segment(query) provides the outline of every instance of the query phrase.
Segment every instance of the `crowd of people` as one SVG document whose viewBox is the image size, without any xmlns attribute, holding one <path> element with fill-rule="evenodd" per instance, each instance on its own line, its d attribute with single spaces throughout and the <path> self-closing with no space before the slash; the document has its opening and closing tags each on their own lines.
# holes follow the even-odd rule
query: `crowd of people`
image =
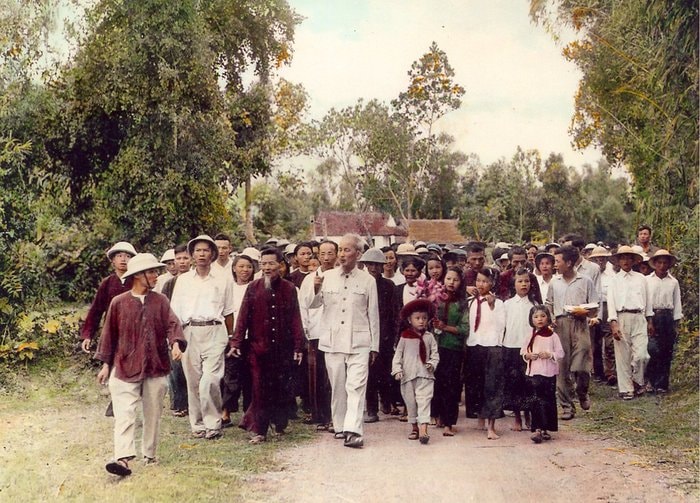
<svg viewBox="0 0 700 503">
<path fill-rule="evenodd" d="M 462 400 L 467 418 L 475 418 L 490 440 L 499 438 L 495 422 L 511 411 L 514 431 L 529 430 L 534 444 L 549 440 L 561 420 L 573 420 L 578 408 L 590 409 L 590 379 L 616 387 L 622 401 L 648 393 L 667 393 L 678 322 L 682 316 L 679 283 L 669 272 L 678 260 L 669 252 L 651 244 L 651 228 L 641 226 L 634 246 L 585 242 L 579 235 L 562 236 L 559 243 L 515 245 L 472 242 L 464 246 L 418 242 L 373 248 L 359 235 L 349 234 L 339 239 L 295 243 L 271 238 L 263 245 L 234 252 L 228 235 L 199 236 L 162 254 L 161 260 L 122 241 L 106 252 L 115 270 L 100 285 L 81 332 L 83 350 L 89 352 L 104 317 L 95 357 L 103 362 L 97 380 L 109 386 L 114 422 L 114 459 L 105 468 L 121 477 L 131 473 L 129 462 L 136 457 L 134 433 L 137 407 L 141 402 L 144 416 L 142 451 L 145 463 L 155 462 L 163 400 L 168 389 L 173 415 L 188 418 L 193 437 L 209 440 L 221 438 L 223 429 L 232 425 L 232 413 L 243 411 L 239 426 L 248 431 L 252 445 L 266 441 L 268 434 L 283 435 L 290 419 L 301 419 L 356 449 L 364 445 L 363 424 L 379 421 L 379 413 L 394 415 L 411 425 L 408 438 L 428 444 L 430 424 L 447 437 L 454 436 Z"/>
</svg>

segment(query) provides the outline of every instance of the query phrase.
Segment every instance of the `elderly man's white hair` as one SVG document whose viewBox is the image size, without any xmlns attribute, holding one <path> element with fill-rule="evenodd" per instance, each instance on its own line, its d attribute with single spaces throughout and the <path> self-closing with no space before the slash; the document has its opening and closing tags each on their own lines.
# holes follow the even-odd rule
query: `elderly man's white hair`
<svg viewBox="0 0 700 503">
<path fill-rule="evenodd" d="M 357 234 L 353 233 L 346 233 L 341 239 L 341 241 L 348 241 L 352 242 L 354 246 L 358 251 L 363 252 L 366 245 L 365 241 L 362 237 Z"/>
</svg>

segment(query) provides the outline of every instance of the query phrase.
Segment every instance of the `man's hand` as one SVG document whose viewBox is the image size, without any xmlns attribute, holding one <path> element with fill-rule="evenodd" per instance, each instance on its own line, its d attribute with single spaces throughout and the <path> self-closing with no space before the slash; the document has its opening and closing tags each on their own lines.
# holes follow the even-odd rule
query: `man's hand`
<svg viewBox="0 0 700 503">
<path fill-rule="evenodd" d="M 99 384 L 104 385 L 108 383 L 110 370 L 108 364 L 104 363 L 102 367 L 97 376 L 97 379 Z"/>
<path fill-rule="evenodd" d="M 178 361 L 182 359 L 183 353 L 180 349 L 180 346 L 178 342 L 174 342 L 171 351 L 172 358 L 174 361 Z"/>
<path fill-rule="evenodd" d="M 234 347 L 230 349 L 226 355 L 228 357 L 235 357 L 237 358 L 241 357 L 241 352 L 239 348 L 236 348 Z"/>
<path fill-rule="evenodd" d="M 89 354 L 90 352 L 90 348 L 92 341 L 91 339 L 83 339 L 82 343 L 81 344 L 81 348 L 83 351 L 84 352 Z"/>
<path fill-rule="evenodd" d="M 403 376 L 403 372 L 399 372 L 394 375 L 395 380 L 400 381 L 402 380 Z"/>
<path fill-rule="evenodd" d="M 303 356 L 303 353 L 301 352 L 295 352 L 293 358 L 297 365 L 301 365 Z"/>
<path fill-rule="evenodd" d="M 597 318 L 589 318 L 588 321 L 589 328 L 599 324 L 600 322 L 601 321 Z"/>
<path fill-rule="evenodd" d="M 476 286 L 467 286 L 466 289 L 467 293 L 472 296 L 476 296 L 478 292 Z"/>
<path fill-rule="evenodd" d="M 378 352 L 374 351 L 370 351 L 369 360 L 369 364 L 370 366 L 373 365 L 376 360 L 378 356 Z"/>
<path fill-rule="evenodd" d="M 430 372 L 434 371 L 433 370 L 433 365 L 430 363 L 426 363 L 426 369 Z"/>
<path fill-rule="evenodd" d="M 317 293 L 319 292 L 324 279 L 324 277 L 319 275 L 318 270 L 317 270 L 315 274 L 314 281 L 314 290 L 315 294 L 319 294 Z"/>
<path fill-rule="evenodd" d="M 621 335 L 618 322 L 614 320 L 610 322 L 611 334 L 615 340 L 621 340 Z"/>
<path fill-rule="evenodd" d="M 653 323 L 651 319 L 647 320 L 647 326 L 648 336 L 650 337 L 654 337 L 655 335 L 655 331 Z"/>
</svg>

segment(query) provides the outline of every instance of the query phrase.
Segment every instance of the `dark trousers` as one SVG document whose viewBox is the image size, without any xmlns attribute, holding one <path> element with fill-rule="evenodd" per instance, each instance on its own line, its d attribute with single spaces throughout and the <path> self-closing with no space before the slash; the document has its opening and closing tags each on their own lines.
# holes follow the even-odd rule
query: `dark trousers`
<svg viewBox="0 0 700 503">
<path fill-rule="evenodd" d="M 252 388 L 252 401 L 241 421 L 240 427 L 256 434 L 265 435 L 270 425 L 274 423 L 276 431 L 281 432 L 287 427 L 289 418 L 289 403 L 293 398 L 292 375 L 292 353 L 283 354 L 274 348 L 265 354 L 256 354 L 251 352 L 248 358 Z"/>
<path fill-rule="evenodd" d="M 383 410 L 391 407 L 394 400 L 393 379 L 391 375 L 391 361 L 392 357 L 391 353 L 387 354 L 380 352 L 375 361 L 369 368 L 368 380 L 366 396 L 367 413 L 369 416 L 378 415 L 380 398 Z"/>
<path fill-rule="evenodd" d="M 652 321 L 655 333 L 648 341 L 648 351 L 650 359 L 646 369 L 647 378 L 650 384 L 656 389 L 668 390 L 670 377 L 670 372 L 674 349 L 677 337 L 676 324 L 673 318 L 673 310 L 656 310 Z"/>
<path fill-rule="evenodd" d="M 461 376 L 462 364 L 464 357 L 463 351 L 453 350 L 440 347 L 439 350 L 440 361 L 435 372 L 435 383 L 432 412 L 434 417 L 439 417 L 441 423 L 445 426 L 452 426 L 456 424 L 458 417 L 459 404 L 461 391 Z"/>
<path fill-rule="evenodd" d="M 502 408 L 503 402 L 503 388 L 504 384 L 502 362 L 502 347 L 496 346 L 486 347 L 477 345 L 467 347 L 467 356 L 465 368 L 466 388 L 465 403 L 467 418 L 494 419 L 504 417 Z"/>
<path fill-rule="evenodd" d="M 558 431 L 556 391 L 556 377 L 549 377 L 538 375 L 527 377 L 527 381 L 529 390 L 528 405 L 531 412 L 531 431 L 541 430 L 552 431 Z"/>
<path fill-rule="evenodd" d="M 331 423 L 331 390 L 325 363 L 325 357 L 323 352 L 318 349 L 318 340 L 310 340 L 307 352 L 308 354 L 308 380 L 308 400 L 313 423 L 324 425 Z"/>
<path fill-rule="evenodd" d="M 593 352 L 593 365 L 594 375 L 600 379 L 608 379 L 616 376 L 615 360 L 613 339 L 610 327 L 607 321 L 607 303 L 601 302 L 600 323 L 590 328 L 590 332 Z"/>
<path fill-rule="evenodd" d="M 245 363 L 243 359 L 239 357 L 225 357 L 225 366 L 224 375 L 221 381 L 221 388 L 223 408 L 229 412 L 237 412 L 239 408 L 239 401 L 242 391 L 242 379 L 243 367 Z"/>
<path fill-rule="evenodd" d="M 187 384 L 181 361 L 175 361 L 171 359 L 171 371 L 168 376 L 168 382 L 170 393 L 170 406 L 171 410 L 179 411 L 188 409 L 188 399 Z"/>
</svg>

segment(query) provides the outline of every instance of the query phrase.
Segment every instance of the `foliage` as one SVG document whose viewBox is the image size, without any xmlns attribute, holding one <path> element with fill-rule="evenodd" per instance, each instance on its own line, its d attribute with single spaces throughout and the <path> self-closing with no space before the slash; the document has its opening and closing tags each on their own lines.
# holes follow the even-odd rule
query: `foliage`
<svg viewBox="0 0 700 503">
<path fill-rule="evenodd" d="M 582 73 L 571 130 L 576 144 L 582 148 L 592 143 L 601 147 L 611 165 L 623 164 L 631 175 L 637 221 L 652 225 L 656 243 L 674 251 L 683 261 L 677 271 L 685 299 L 685 315 L 693 322 L 691 327 L 697 330 L 698 206 L 699 159 L 698 154 L 698 71 L 699 65 L 698 0 L 651 0 L 640 2 L 616 2 L 612 0 L 531 0 L 531 17 L 557 36 L 562 27 L 573 28 L 578 38 L 564 48 L 564 55 L 578 66 Z"/>
</svg>

